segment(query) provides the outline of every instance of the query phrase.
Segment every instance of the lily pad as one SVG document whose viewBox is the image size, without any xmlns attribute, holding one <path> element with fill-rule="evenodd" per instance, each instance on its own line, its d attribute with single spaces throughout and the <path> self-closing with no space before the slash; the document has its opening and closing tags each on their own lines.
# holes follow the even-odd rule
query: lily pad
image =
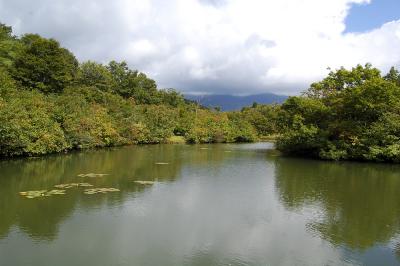
<svg viewBox="0 0 400 266">
<path fill-rule="evenodd" d="M 92 178 L 97 177 L 102 177 L 110 174 L 99 174 L 93 173 L 89 173 L 87 174 L 80 174 L 77 176 L 82 177 L 88 177 Z"/>
<path fill-rule="evenodd" d="M 152 185 L 156 183 L 156 181 L 143 181 L 137 180 L 133 182 L 143 185 Z"/>
<path fill-rule="evenodd" d="M 167 165 L 170 163 L 164 162 L 158 162 L 154 164 L 158 165 Z"/>
<path fill-rule="evenodd" d="M 49 196 L 52 195 L 65 195 L 65 192 L 67 191 L 63 190 L 51 190 L 47 192 L 44 194 Z"/>
<path fill-rule="evenodd" d="M 53 187 L 65 189 L 77 187 L 90 187 L 94 186 L 88 183 L 69 183 L 67 184 L 62 184 L 56 185 Z"/>
<path fill-rule="evenodd" d="M 90 189 L 85 189 L 84 194 L 91 195 L 101 193 L 105 194 L 109 192 L 116 192 L 120 191 L 119 189 L 115 188 L 92 188 Z"/>
<path fill-rule="evenodd" d="M 88 183 L 79 183 L 79 187 L 93 187 L 93 185 Z"/>
</svg>

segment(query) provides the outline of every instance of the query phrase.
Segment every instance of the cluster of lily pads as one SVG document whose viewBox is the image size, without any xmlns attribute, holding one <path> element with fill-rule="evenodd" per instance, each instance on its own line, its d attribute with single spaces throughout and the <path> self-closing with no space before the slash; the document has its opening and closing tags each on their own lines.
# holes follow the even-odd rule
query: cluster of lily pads
<svg viewBox="0 0 400 266">
<path fill-rule="evenodd" d="M 31 191 L 21 192 L 19 193 L 20 195 L 30 199 L 41 197 L 47 197 L 55 195 L 65 195 L 65 190 L 49 190 L 51 191 L 45 190 L 40 190 L 36 191 Z"/>
<path fill-rule="evenodd" d="M 66 184 L 59 184 L 54 186 L 54 187 L 59 189 L 47 190 L 27 191 L 23 192 L 19 192 L 20 195 L 30 199 L 42 197 L 47 197 L 55 195 L 65 195 L 66 193 L 66 189 L 81 187 L 93 187 L 93 185 L 88 183 L 68 183 Z M 92 195 L 93 194 L 101 193 L 116 192 L 120 191 L 119 189 L 115 188 L 89 188 L 91 189 L 86 189 L 84 190 L 84 194 Z M 90 173 L 88 174 L 80 174 L 77 176 L 82 177 L 101 177 L 109 174 L 98 174 Z"/>
</svg>

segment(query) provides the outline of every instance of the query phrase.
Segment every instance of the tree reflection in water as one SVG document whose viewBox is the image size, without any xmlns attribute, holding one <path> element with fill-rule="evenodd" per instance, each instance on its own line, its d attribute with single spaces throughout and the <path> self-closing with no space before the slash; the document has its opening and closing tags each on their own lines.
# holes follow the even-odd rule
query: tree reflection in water
<svg viewBox="0 0 400 266">
<path fill-rule="evenodd" d="M 365 250 L 377 244 L 387 243 L 399 232 L 400 218 L 400 166 L 385 164 L 355 163 L 336 163 L 319 161 L 284 158 L 277 158 L 276 163 L 276 185 L 281 201 L 287 209 L 295 210 L 309 206 L 322 209 L 322 217 L 309 222 L 308 229 L 313 233 L 317 234 L 335 245 L 344 245 L 353 249 Z"/>
</svg>

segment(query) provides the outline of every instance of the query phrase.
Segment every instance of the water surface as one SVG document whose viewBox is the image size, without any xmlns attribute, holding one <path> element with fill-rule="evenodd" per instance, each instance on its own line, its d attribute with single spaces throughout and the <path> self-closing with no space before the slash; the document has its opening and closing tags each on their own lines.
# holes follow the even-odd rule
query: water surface
<svg viewBox="0 0 400 266">
<path fill-rule="evenodd" d="M 103 266 L 118 265 L 290 265 L 400 265 L 400 166 L 385 164 L 349 163 L 327 162 L 280 157 L 268 143 L 228 145 L 170 145 L 136 146 L 0 162 L 0 265 L 62 266 L 67 265 Z M 58 183 L 88 182 L 97 187 L 115 187 L 121 191 L 107 194 L 84 195 L 83 188 L 68 188 L 67 194 L 43 198 L 27 199 L 19 195 L 19 191 L 50 189 Z M 110 175 L 100 177 L 77 177 L 83 173 L 105 173 Z M 154 185 L 146 186 L 135 183 L 135 179 L 157 181 Z"/>
</svg>

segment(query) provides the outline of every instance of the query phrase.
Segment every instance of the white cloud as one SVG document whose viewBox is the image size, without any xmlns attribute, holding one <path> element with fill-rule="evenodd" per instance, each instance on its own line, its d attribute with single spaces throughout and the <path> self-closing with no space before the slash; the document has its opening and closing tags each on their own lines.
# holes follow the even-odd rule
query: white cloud
<svg viewBox="0 0 400 266">
<path fill-rule="evenodd" d="M 61 0 L 57 1 L 45 0 L 30 1 L 26 0 L 0 0 L 0 20 L 13 26 L 17 33 L 36 32 L 48 37 L 54 37 L 71 50 L 82 60 L 92 59 L 106 62 L 112 59 L 125 60 L 133 67 L 146 72 L 157 80 L 162 87 L 175 87 L 183 91 L 198 91 L 212 93 L 251 93 L 270 92 L 295 94 L 306 88 L 310 82 L 317 80 L 327 73 L 327 67 L 350 67 L 360 63 L 370 62 L 385 71 L 392 65 L 400 65 L 400 55 L 397 51 L 400 46 L 400 21 L 395 21 L 384 25 L 380 28 L 366 33 L 344 34 L 345 26 L 344 22 L 352 3 L 369 3 L 369 0 L 189 0 L 116 0 L 112 1 L 100 0 Z"/>
</svg>

